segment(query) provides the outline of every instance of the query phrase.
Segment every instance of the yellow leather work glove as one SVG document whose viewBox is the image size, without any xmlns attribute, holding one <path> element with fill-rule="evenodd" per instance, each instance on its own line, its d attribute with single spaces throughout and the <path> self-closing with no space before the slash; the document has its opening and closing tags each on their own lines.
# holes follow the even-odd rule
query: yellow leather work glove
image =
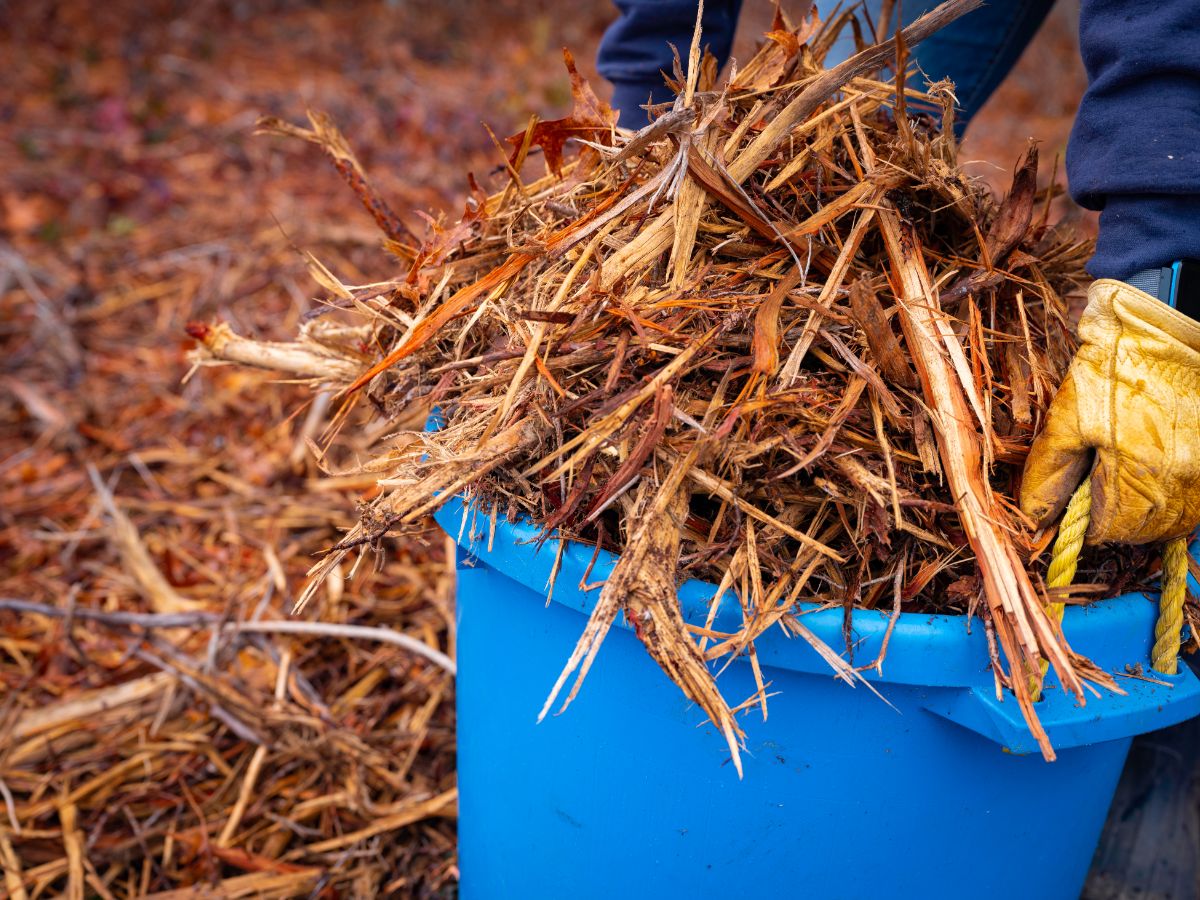
<svg viewBox="0 0 1200 900">
<path fill-rule="evenodd" d="M 1111 541 L 1140 544 L 1186 535 L 1200 523 L 1200 324 L 1142 291 L 1124 283 L 1107 279 L 1094 282 L 1078 328 L 1081 346 L 1049 410 L 1043 430 L 1035 440 L 1025 466 L 1021 495 L 1021 509 L 1040 526 L 1048 525 L 1059 515 L 1088 469 L 1094 449 L 1096 460 L 1091 476 L 1092 506 L 1087 543 Z"/>
</svg>

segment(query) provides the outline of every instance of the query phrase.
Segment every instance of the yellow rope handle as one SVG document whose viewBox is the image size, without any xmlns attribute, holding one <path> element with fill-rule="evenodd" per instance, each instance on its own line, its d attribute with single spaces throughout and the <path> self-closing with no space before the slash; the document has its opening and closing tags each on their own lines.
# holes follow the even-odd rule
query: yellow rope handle
<svg viewBox="0 0 1200 900">
<path fill-rule="evenodd" d="M 1047 584 L 1049 588 L 1065 588 L 1073 582 L 1089 525 L 1092 501 L 1089 483 L 1084 482 L 1073 494 L 1064 513 L 1054 545 L 1051 559 L 1047 572 Z M 1056 621 L 1061 623 L 1065 606 L 1063 602 L 1049 603 L 1047 611 Z"/>
<path fill-rule="evenodd" d="M 1158 619 L 1155 630 L 1155 641 L 1151 657 L 1154 671 L 1171 675 L 1177 674 L 1188 572 L 1188 544 L 1186 536 L 1170 540 L 1164 547 L 1162 584 Z M 1074 579 L 1090 520 L 1091 506 L 1090 484 L 1085 481 L 1073 494 L 1064 513 L 1054 545 L 1047 573 L 1048 588 L 1062 588 L 1070 585 Z M 1045 609 L 1049 617 L 1061 625 L 1065 608 L 1064 602 L 1050 602 Z M 1034 699 L 1040 698 L 1040 680 L 1030 688 Z M 1044 679 L 1049 665 L 1043 660 L 1041 674 Z"/>
<path fill-rule="evenodd" d="M 1171 539 L 1164 547 L 1162 585 L 1158 618 L 1155 630 L 1155 641 L 1152 652 L 1152 664 L 1155 671 L 1170 675 L 1177 674 L 1183 622 L 1183 614 L 1187 585 L 1189 556 L 1187 537 Z"/>
<path fill-rule="evenodd" d="M 1051 559 L 1047 572 L 1047 587 L 1052 588 L 1065 588 L 1073 582 L 1090 520 L 1091 504 L 1090 485 L 1085 481 L 1073 494 L 1063 515 L 1052 551 Z M 1042 682 L 1048 672 L 1049 662 L 1043 659 L 1041 666 L 1041 678 L 1032 679 L 1030 687 L 1032 697 L 1035 702 L 1040 699 Z M 1047 615 L 1058 624 L 1062 622 L 1066 604 L 1062 602 L 1049 602 L 1046 607 Z"/>
</svg>

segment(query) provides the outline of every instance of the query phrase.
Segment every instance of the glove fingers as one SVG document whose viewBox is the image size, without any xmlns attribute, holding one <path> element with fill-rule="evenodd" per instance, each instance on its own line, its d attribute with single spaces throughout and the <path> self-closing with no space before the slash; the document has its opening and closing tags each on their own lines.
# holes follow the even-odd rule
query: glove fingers
<svg viewBox="0 0 1200 900">
<path fill-rule="evenodd" d="M 1091 450 L 1083 441 L 1079 429 L 1075 380 L 1072 374 L 1067 375 L 1051 405 L 1044 428 L 1034 441 L 1025 465 L 1021 488 L 1021 510 L 1040 527 L 1048 525 L 1059 516 L 1084 476 L 1090 462 Z"/>
<path fill-rule="evenodd" d="M 1085 539 L 1089 545 L 1113 541 L 1140 543 L 1147 539 L 1131 540 L 1134 535 L 1142 532 L 1151 512 L 1143 494 L 1135 490 L 1125 489 L 1116 453 L 1106 450 L 1097 454 L 1097 462 L 1090 479 L 1092 503 L 1090 525 Z"/>
<path fill-rule="evenodd" d="M 1103 449 L 1098 454 L 1097 463 L 1091 477 L 1092 511 L 1086 542 L 1090 544 L 1113 542 L 1143 544 L 1163 541 L 1188 534 L 1196 527 L 1197 514 L 1188 491 L 1177 485 L 1174 489 L 1159 482 L 1162 465 L 1154 465 L 1131 455 Z"/>
</svg>

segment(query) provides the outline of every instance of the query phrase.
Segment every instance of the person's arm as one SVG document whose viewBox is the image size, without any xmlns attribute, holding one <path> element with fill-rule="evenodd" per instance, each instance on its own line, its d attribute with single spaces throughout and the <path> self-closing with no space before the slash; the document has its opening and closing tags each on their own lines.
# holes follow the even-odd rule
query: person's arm
<svg viewBox="0 0 1200 900">
<path fill-rule="evenodd" d="M 1090 480 L 1093 507 L 1088 540 L 1145 543 L 1186 535 L 1200 525 L 1200 325 L 1192 316 L 1200 315 L 1200 257 L 1200 38 L 1200 11 L 1192 0 L 1083 0 L 1081 11 L 1081 53 L 1090 78 L 1068 147 L 1067 164 L 1071 193 L 1082 205 L 1101 211 L 1097 249 L 1087 268 L 1095 277 L 1079 330 L 1081 346 L 1027 460 L 1021 500 L 1024 511 L 1042 526 L 1056 518 L 1095 458 Z"/>
<path fill-rule="evenodd" d="M 1185 258 L 1200 258 L 1200 7 L 1194 0 L 1082 0 L 1080 24 L 1080 51 L 1090 79 L 1068 145 L 1067 168 L 1071 194 L 1084 207 L 1102 211 L 1097 250 L 1087 269 L 1094 277 L 1127 280 L 1137 272 Z"/>
</svg>

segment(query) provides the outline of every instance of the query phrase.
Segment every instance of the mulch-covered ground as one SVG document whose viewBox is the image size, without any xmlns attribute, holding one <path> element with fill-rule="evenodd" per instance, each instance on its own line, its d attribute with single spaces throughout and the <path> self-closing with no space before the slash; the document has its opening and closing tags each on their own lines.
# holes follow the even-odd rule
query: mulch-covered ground
<svg viewBox="0 0 1200 900">
<path fill-rule="evenodd" d="M 422 212 L 462 208 L 466 171 L 495 186 L 501 158 L 481 121 L 501 136 L 521 129 L 531 111 L 559 115 L 570 102 L 558 48 L 569 44 L 586 71 L 611 10 L 605 0 L 576 3 L 453 0 L 346 4 L 66 0 L 5 6 L 0 34 L 7 90 L 0 95 L 0 865 L 0 896 L 194 896 L 196 884 L 219 896 L 447 896 L 456 888 L 453 680 L 437 656 L 384 641 L 381 625 L 438 652 L 453 654 L 453 585 L 444 540 L 434 529 L 367 564 L 335 571 L 299 619 L 322 627 L 316 635 L 283 633 L 306 569 L 352 522 L 374 485 L 315 462 L 306 393 L 242 369 L 206 368 L 187 380 L 188 321 L 223 318 L 245 335 L 290 336 L 317 291 L 306 272 L 305 251 L 331 264 L 344 282 L 365 283 L 394 273 L 370 220 L 316 147 L 252 134 L 260 114 L 301 122 L 307 106 L 329 112 L 396 213 L 419 230 Z M 1061 151 L 1081 81 L 1068 15 L 1059 15 L 970 137 L 966 153 L 1003 184 L 1027 134 L 1042 136 L 1044 158 Z M 751 0 L 739 45 L 743 50 L 771 10 Z"/>
</svg>

